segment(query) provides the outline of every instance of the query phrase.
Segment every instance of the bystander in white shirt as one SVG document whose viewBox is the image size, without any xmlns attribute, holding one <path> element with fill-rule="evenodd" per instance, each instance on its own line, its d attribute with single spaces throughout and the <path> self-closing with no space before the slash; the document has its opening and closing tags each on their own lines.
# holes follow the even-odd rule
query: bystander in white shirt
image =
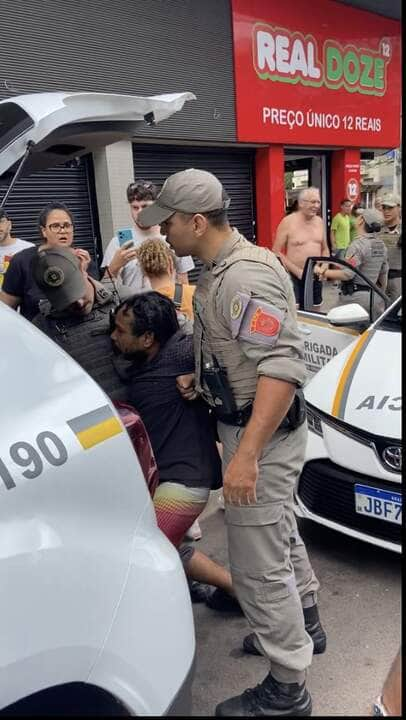
<svg viewBox="0 0 406 720">
<path fill-rule="evenodd" d="M 7 270 L 10 263 L 12 257 L 17 253 L 29 247 L 35 246 L 33 245 L 35 244 L 18 238 L 13 238 L 12 241 L 7 244 L 0 244 L 0 290 L 3 284 L 4 276 Z"/>
<path fill-rule="evenodd" d="M 134 293 L 144 291 L 151 289 L 149 281 L 143 274 L 139 265 L 138 260 L 134 258 L 128 261 L 121 269 L 120 276 L 122 281 L 125 286 L 132 289 Z M 132 232 L 132 239 L 134 243 L 134 249 L 138 248 L 143 241 L 153 238 L 166 239 L 160 233 L 159 225 L 143 230 L 140 227 L 136 226 L 131 228 Z M 103 268 L 109 266 L 115 254 L 120 248 L 120 244 L 117 236 L 114 236 L 108 245 L 105 251 L 102 263 Z M 195 267 L 193 259 L 189 256 L 183 257 L 175 257 L 175 263 L 176 273 L 179 275 L 190 271 Z"/>
</svg>

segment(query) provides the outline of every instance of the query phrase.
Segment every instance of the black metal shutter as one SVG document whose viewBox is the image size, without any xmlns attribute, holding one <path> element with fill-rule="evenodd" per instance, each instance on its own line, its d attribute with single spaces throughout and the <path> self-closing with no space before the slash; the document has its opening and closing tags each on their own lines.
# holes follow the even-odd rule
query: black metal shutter
<svg viewBox="0 0 406 720">
<path fill-rule="evenodd" d="M 71 166 L 60 166 L 37 172 L 18 180 L 11 193 L 5 208 L 12 221 L 12 235 L 31 242 L 38 242 L 40 238 L 37 223 L 38 216 L 42 208 L 48 203 L 54 201 L 65 203 L 72 212 L 75 219 L 75 245 L 87 249 L 93 258 L 95 258 L 95 225 L 93 213 L 93 199 L 92 182 L 90 169 L 91 157 L 83 157 Z M 1 187 L 3 195 L 7 188 Z"/>
<path fill-rule="evenodd" d="M 230 0 L 77 0 L 0 0 L 0 41 L 0 98 L 32 92 L 65 91 L 90 91 L 145 95 L 191 91 L 197 96 L 195 101 L 186 103 L 182 111 L 151 129 L 146 127 L 139 131 L 143 137 L 219 141 L 236 141 L 235 101 L 232 32 Z"/>
<path fill-rule="evenodd" d="M 231 197 L 231 204 L 229 210 L 230 223 L 234 226 L 249 240 L 255 242 L 254 185 L 253 179 L 254 165 L 254 152 L 250 150 L 215 148 L 197 148 L 160 145 L 135 144 L 133 148 L 134 154 L 134 168 L 135 176 L 150 180 L 160 187 L 170 174 L 192 167 L 209 171 L 218 177 Z M 195 259 L 196 269 L 189 274 L 190 281 L 195 282 L 200 271 L 201 263 Z"/>
</svg>

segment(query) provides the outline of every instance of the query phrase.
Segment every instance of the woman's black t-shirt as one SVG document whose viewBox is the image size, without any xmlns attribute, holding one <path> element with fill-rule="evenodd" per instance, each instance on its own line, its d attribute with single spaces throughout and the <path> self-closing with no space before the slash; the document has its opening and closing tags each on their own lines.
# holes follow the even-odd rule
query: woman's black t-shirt
<svg viewBox="0 0 406 720">
<path fill-rule="evenodd" d="M 33 277 L 31 266 L 34 257 L 38 249 L 37 247 L 30 247 L 15 254 L 12 258 L 9 266 L 5 274 L 2 289 L 6 293 L 21 298 L 20 312 L 26 318 L 31 321 L 39 312 L 39 301 L 46 298 L 43 292 L 37 285 Z M 89 266 L 88 273 L 98 279 L 97 268 L 93 262 Z"/>
<path fill-rule="evenodd" d="M 179 330 L 164 346 L 153 360 L 145 363 L 139 368 L 133 368 L 129 390 L 129 400 L 140 414 L 148 433 L 157 463 L 160 482 L 168 481 L 181 483 L 190 487 L 219 487 L 221 483 L 221 463 L 215 441 L 214 429 L 207 405 L 203 400 L 187 401 L 182 398 L 176 386 L 176 376 L 194 372 L 193 338 Z"/>
</svg>

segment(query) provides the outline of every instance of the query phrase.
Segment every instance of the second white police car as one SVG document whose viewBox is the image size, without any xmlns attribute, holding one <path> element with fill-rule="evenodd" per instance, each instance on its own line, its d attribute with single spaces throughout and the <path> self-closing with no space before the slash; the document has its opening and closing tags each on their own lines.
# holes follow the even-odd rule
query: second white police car
<svg viewBox="0 0 406 720">
<path fill-rule="evenodd" d="M 330 294 L 330 310 L 325 314 L 315 313 L 305 308 L 298 311 L 299 326 L 304 334 L 305 354 L 310 379 L 305 388 L 309 433 L 305 463 L 295 491 L 295 509 L 297 515 L 362 540 L 396 552 L 401 552 L 402 495 L 401 490 L 402 451 L 401 438 L 401 299 L 387 308 L 378 320 L 371 324 L 368 313 L 357 304 L 335 306 L 339 290 L 332 288 Z M 306 285 L 311 277 L 313 263 L 309 262 L 306 275 Z M 371 294 L 379 290 L 370 282 Z"/>
</svg>

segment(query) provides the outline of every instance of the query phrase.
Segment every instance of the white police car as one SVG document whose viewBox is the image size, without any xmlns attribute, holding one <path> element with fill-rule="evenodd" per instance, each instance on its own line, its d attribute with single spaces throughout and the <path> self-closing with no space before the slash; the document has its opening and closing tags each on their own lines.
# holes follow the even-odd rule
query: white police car
<svg viewBox="0 0 406 720">
<path fill-rule="evenodd" d="M 0 464 L 0 713 L 19 715 L 170 715 L 189 714 L 195 645 L 193 618 L 189 592 L 179 555 L 157 527 L 151 499 L 137 456 L 116 410 L 102 390 L 70 356 L 17 313 L 0 302 L 1 353 Z M 76 130 L 65 125 L 89 118 L 87 129 L 81 125 L 80 147 L 103 131 L 103 102 L 116 123 L 127 123 L 126 133 L 135 127 L 132 121 L 148 112 L 163 113 L 164 99 L 141 98 L 137 115 L 137 98 L 105 98 L 75 97 L 58 93 L 55 97 L 15 98 L 0 104 L 0 135 L 9 155 L 7 162 L 0 161 L 1 173 L 24 156 L 28 139 L 35 138 L 34 157 L 42 164 L 37 141 L 46 153 L 50 141 L 55 152 L 57 127 L 54 111 L 64 120 L 63 143 L 73 141 Z M 167 100 L 166 115 L 181 107 L 187 95 Z M 16 135 L 11 126 L 17 116 L 23 121 Z M 47 142 L 47 126 L 52 135 Z"/>
<path fill-rule="evenodd" d="M 368 313 L 357 304 L 333 308 L 324 316 L 305 310 L 297 312 L 307 348 L 306 361 L 311 379 L 305 387 L 309 432 L 305 463 L 295 491 L 295 510 L 297 515 L 354 537 L 396 552 L 401 552 L 401 529 L 402 507 L 401 482 L 401 302 L 399 299 L 368 327 Z"/>
</svg>

